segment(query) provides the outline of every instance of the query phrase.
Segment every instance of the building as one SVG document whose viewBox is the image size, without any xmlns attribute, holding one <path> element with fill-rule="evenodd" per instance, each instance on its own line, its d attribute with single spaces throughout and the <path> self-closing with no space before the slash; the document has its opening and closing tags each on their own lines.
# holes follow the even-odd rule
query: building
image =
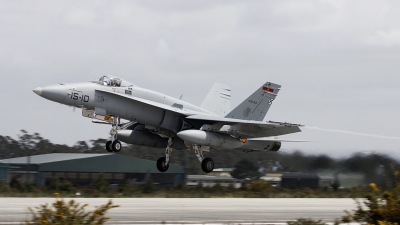
<svg viewBox="0 0 400 225">
<path fill-rule="evenodd" d="M 13 167 L 8 164 L 2 163 L 0 161 L 0 182 L 4 182 L 5 183 L 9 182 L 10 177 L 9 175 L 9 171 L 11 168 L 15 168 L 17 167 Z"/>
<path fill-rule="evenodd" d="M 265 175 L 260 177 L 260 180 L 268 181 L 273 187 L 280 187 L 281 185 L 282 178 L 280 177 L 282 177 L 282 173 L 266 173 Z"/>
<path fill-rule="evenodd" d="M 0 161 L 0 163 L 6 163 L 14 167 L 20 167 L 9 169 L 10 176 L 17 176 L 21 182 L 27 182 L 36 183 L 43 186 L 50 184 L 52 179 L 57 179 L 61 181 L 67 180 L 77 185 L 88 185 L 101 174 L 105 180 L 112 184 L 118 184 L 121 180 L 125 180 L 129 183 L 139 183 L 144 181 L 146 177 L 150 177 L 154 183 L 164 187 L 172 187 L 184 182 L 184 167 L 178 165 L 170 164 L 168 171 L 163 173 L 159 172 L 154 161 L 130 157 L 117 154 L 94 154 L 72 153 L 54 153 L 52 154 L 37 155 L 33 156 L 6 159 Z"/>
<path fill-rule="evenodd" d="M 320 178 L 320 184 L 319 182 L 320 187 L 332 187 L 332 185 L 335 181 L 336 180 L 339 184 L 341 189 L 342 188 L 350 188 L 357 187 L 364 184 L 365 180 L 365 175 L 361 173 L 349 172 L 344 173 L 339 173 L 332 171 L 320 171 L 319 170 L 318 175 Z"/>
<path fill-rule="evenodd" d="M 207 174 L 211 176 L 215 176 L 222 177 L 220 176 L 227 177 L 231 177 L 231 174 L 230 173 L 235 169 L 233 168 L 218 168 L 214 169 L 211 173 Z"/>
<path fill-rule="evenodd" d="M 300 188 L 300 187 L 317 188 L 319 185 L 319 179 L 318 175 L 312 173 L 292 172 L 287 172 L 282 174 L 281 179 L 281 187 L 286 188 Z"/>
<path fill-rule="evenodd" d="M 187 183 L 187 187 L 200 187 L 198 186 L 205 187 L 213 187 L 218 184 L 219 185 L 225 187 L 229 187 L 229 186 L 237 188 L 241 188 L 241 180 L 238 180 L 234 178 L 225 176 L 218 176 L 198 175 L 188 175 L 186 185 Z"/>
<path fill-rule="evenodd" d="M 210 173 L 206 175 L 188 175 L 187 178 L 186 183 L 188 187 L 200 187 L 198 186 L 206 187 L 212 187 L 218 184 L 218 185 L 222 186 L 227 187 L 231 186 L 237 188 L 241 187 L 241 180 L 236 179 L 232 177 L 231 177 L 230 173 L 235 169 L 232 168 L 216 168 Z"/>
</svg>

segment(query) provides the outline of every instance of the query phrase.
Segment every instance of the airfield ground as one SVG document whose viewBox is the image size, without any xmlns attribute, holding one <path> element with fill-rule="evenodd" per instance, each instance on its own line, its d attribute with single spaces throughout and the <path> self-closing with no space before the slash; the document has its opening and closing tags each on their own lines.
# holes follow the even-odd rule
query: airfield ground
<svg viewBox="0 0 400 225">
<path fill-rule="evenodd" d="M 301 217 L 317 219 L 321 219 L 327 222 L 332 222 L 337 218 L 341 218 L 344 214 L 343 210 L 350 210 L 355 209 L 356 205 L 354 199 L 312 198 L 287 198 L 283 199 L 279 198 L 114 198 L 112 202 L 121 206 L 119 208 L 111 209 L 107 215 L 112 218 L 108 224 L 159 224 L 163 223 L 184 224 L 197 224 L 216 223 L 220 224 L 239 223 L 284 223 L 289 220 L 294 220 Z M 41 204 L 54 202 L 55 198 L 0 198 L 0 224 L 20 224 L 24 219 L 31 218 L 27 208 L 38 206 Z M 77 198 L 76 200 L 81 203 L 88 203 L 90 207 L 98 206 L 107 202 L 109 198 Z"/>
</svg>

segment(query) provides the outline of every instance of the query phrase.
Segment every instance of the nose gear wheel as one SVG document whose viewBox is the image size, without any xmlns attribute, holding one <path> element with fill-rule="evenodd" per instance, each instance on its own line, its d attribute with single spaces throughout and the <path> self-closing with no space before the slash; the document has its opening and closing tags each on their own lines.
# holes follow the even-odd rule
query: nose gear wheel
<svg viewBox="0 0 400 225">
<path fill-rule="evenodd" d="M 106 144 L 106 150 L 109 152 L 120 152 L 122 148 L 122 145 L 120 141 L 116 140 L 114 142 L 110 141 L 109 140 Z"/>
<path fill-rule="evenodd" d="M 106 144 L 106 148 L 107 152 L 113 152 L 112 147 L 112 141 L 107 141 Z"/>
<path fill-rule="evenodd" d="M 112 150 L 115 152 L 120 152 L 122 148 L 122 143 L 121 145 L 120 141 L 116 140 L 112 143 Z"/>
</svg>

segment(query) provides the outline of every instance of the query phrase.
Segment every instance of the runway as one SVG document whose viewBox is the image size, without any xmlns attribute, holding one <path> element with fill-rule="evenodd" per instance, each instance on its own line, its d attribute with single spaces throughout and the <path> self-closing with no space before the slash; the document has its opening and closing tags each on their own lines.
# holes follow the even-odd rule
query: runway
<svg viewBox="0 0 400 225">
<path fill-rule="evenodd" d="M 354 199 L 304 198 L 293 199 L 289 198 L 280 199 L 274 198 L 163 198 L 114 198 L 112 202 L 121 206 L 117 208 L 111 209 L 107 215 L 112 218 L 107 224 L 159 224 L 163 223 L 178 224 L 204 224 L 211 223 L 216 224 L 239 223 L 284 223 L 289 220 L 294 220 L 301 217 L 321 219 L 327 222 L 332 222 L 337 218 L 341 218 L 344 214 L 343 210 L 350 210 L 355 209 L 356 205 Z M 0 198 L 0 224 L 19 224 L 26 219 L 31 218 L 27 208 L 38 206 L 45 203 L 53 203 L 55 198 Z M 75 198 L 76 201 L 83 204 L 88 202 L 90 209 L 105 203 L 110 199 L 104 198 Z"/>
</svg>

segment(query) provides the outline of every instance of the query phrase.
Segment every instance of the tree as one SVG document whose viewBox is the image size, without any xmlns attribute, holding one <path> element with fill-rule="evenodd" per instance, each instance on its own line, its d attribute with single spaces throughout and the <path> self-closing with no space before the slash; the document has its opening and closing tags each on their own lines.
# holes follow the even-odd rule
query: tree
<svg viewBox="0 0 400 225">
<path fill-rule="evenodd" d="M 234 169 L 231 173 L 231 176 L 238 179 L 244 179 L 248 178 L 253 180 L 254 179 L 259 179 L 260 175 L 258 171 L 258 167 L 252 162 L 246 159 L 241 159 L 243 160 L 238 161 L 236 165 L 235 164 Z"/>
<path fill-rule="evenodd" d="M 84 152 L 88 150 L 89 148 L 88 144 L 84 141 L 77 141 L 75 145 L 73 147 L 80 152 Z"/>
<path fill-rule="evenodd" d="M 338 190 L 340 186 L 340 182 L 338 176 L 340 174 L 336 173 L 334 175 L 334 181 L 332 182 L 331 187 L 332 187 L 334 191 L 338 191 Z"/>
</svg>

